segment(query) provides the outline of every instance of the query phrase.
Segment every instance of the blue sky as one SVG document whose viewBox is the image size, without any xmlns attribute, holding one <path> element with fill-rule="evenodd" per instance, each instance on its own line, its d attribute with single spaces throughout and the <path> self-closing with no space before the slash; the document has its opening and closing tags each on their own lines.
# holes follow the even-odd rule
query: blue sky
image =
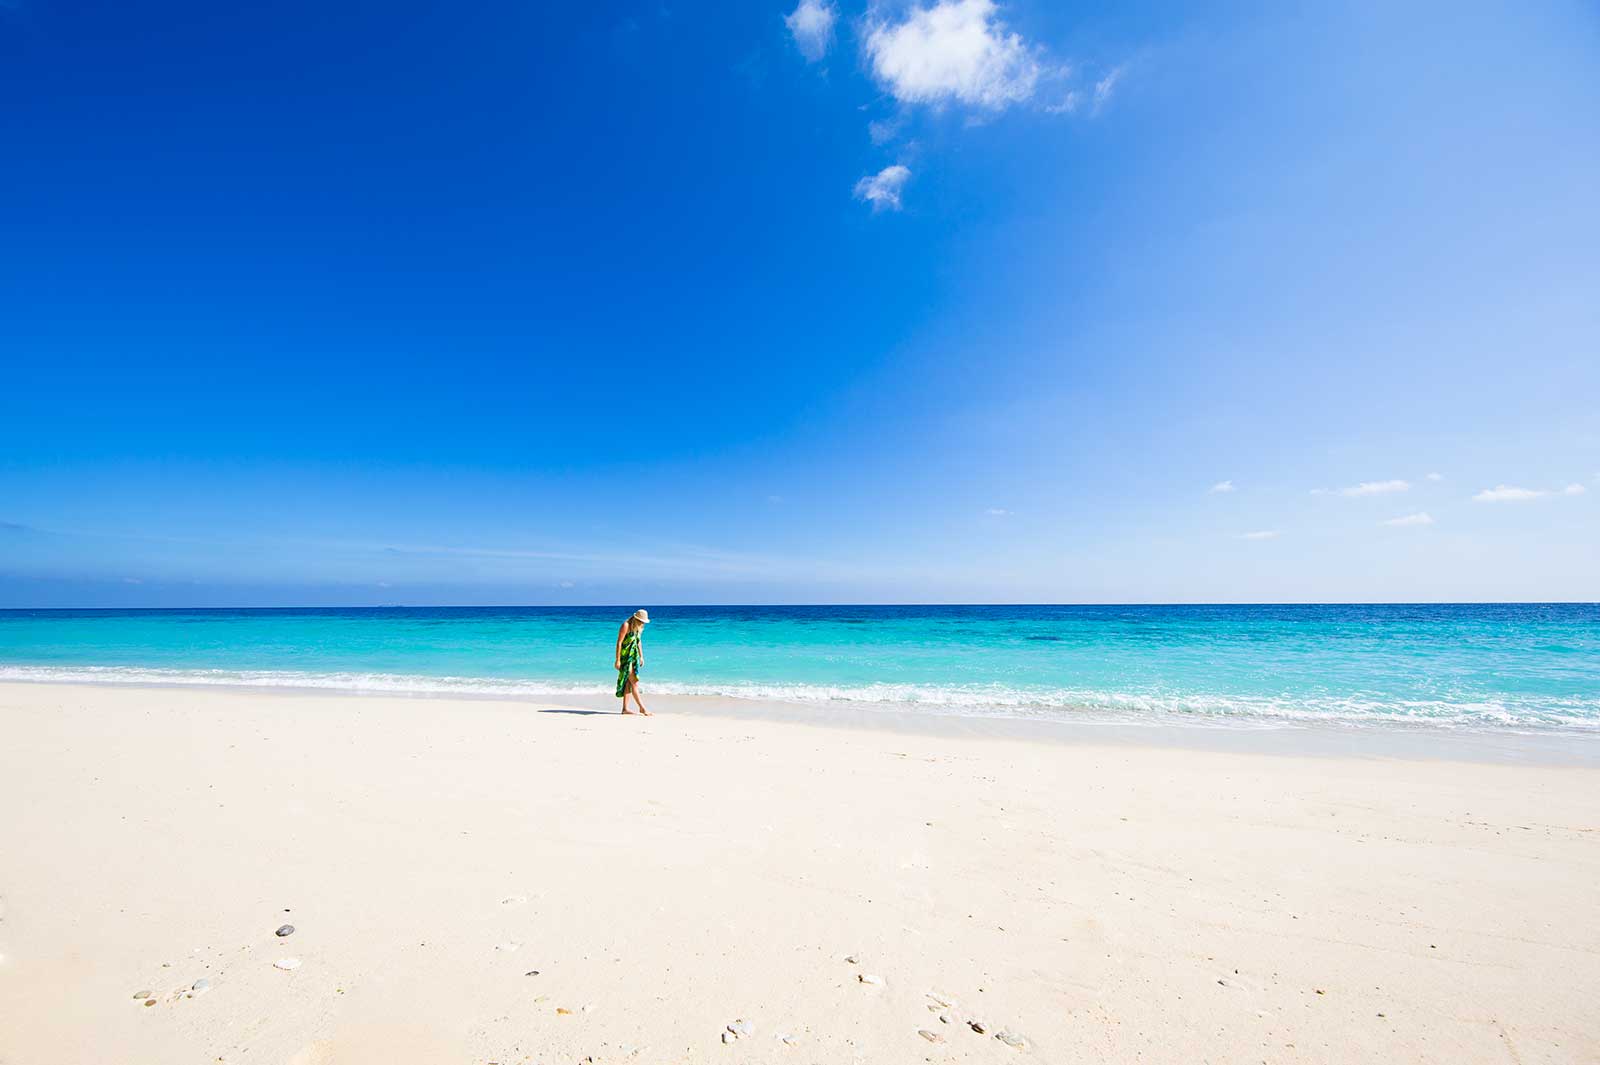
<svg viewBox="0 0 1600 1065">
<path fill-rule="evenodd" d="M 1246 601 L 1600 599 L 1600 15 L 1591 4 L 1061 4 L 1032 2 L 535 5 L 113 5 L 14 0 L 0 7 L 4 188 L 0 210 L 0 606 L 848 601 Z"/>
</svg>

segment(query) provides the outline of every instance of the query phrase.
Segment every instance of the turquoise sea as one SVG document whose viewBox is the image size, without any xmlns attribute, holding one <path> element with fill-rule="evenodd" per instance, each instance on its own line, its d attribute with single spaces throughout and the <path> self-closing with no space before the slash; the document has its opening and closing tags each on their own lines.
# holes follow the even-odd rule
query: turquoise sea
<svg viewBox="0 0 1600 1065">
<path fill-rule="evenodd" d="M 643 690 L 651 692 L 958 714 L 1249 725 L 1313 722 L 1483 730 L 1600 732 L 1600 604 L 1248 606 L 896 606 L 678 607 L 649 605 Z M 537 697 L 611 693 L 614 632 L 630 607 L 0 611 L 0 680 L 52 680 L 290 687 L 416 693 L 475 693 Z"/>
</svg>

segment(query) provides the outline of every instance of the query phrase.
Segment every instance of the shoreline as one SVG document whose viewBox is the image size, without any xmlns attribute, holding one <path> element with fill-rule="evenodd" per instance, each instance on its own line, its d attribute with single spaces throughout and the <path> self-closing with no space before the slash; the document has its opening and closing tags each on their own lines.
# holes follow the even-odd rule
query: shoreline
<svg viewBox="0 0 1600 1065">
<path fill-rule="evenodd" d="M 646 693 L 646 698 L 670 715 L 695 715 L 953 738 L 1002 739 L 1074 745 L 1105 745 L 1288 756 L 1473 762 L 1600 769 L 1600 734 L 1565 730 L 1466 730 L 1426 724 L 1268 721 L 1214 719 L 1205 723 L 1156 719 L 1133 721 L 1032 717 L 919 710 L 912 704 L 824 703 Z M 617 713 L 620 701 L 610 696 L 572 693 L 543 696 L 485 692 L 397 691 L 219 683 L 192 684 L 111 680 L 8 679 L 0 680 L 0 693 L 10 686 L 237 693 L 262 697 L 384 699 L 429 702 L 481 702 Z"/>
</svg>

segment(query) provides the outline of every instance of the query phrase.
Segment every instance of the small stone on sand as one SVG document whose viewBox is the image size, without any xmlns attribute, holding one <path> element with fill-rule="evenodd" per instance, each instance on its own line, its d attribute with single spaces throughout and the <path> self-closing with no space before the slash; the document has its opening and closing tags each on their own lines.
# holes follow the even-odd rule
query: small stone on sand
<svg viewBox="0 0 1600 1065">
<path fill-rule="evenodd" d="M 1019 1036 L 1007 1030 L 1002 1030 L 996 1034 L 996 1038 L 1007 1045 L 1018 1049 L 1022 1049 L 1026 1047 L 1026 1040 Z"/>
<path fill-rule="evenodd" d="M 977 1034 L 985 1034 L 986 1028 L 983 1024 L 977 1021 L 969 1021 L 968 1023 L 970 1028 Z"/>
<path fill-rule="evenodd" d="M 557 1007 L 556 1012 L 559 1015 L 571 1015 L 572 1011 L 569 1009 L 562 1007 Z"/>
<path fill-rule="evenodd" d="M 289 924 L 283 924 L 275 930 L 275 935 L 279 937 L 286 937 L 292 934 L 295 930 L 294 926 Z"/>
<path fill-rule="evenodd" d="M 155 1005 L 157 1001 L 154 997 L 144 1000 L 144 1007 L 151 1007 Z"/>
<path fill-rule="evenodd" d="M 725 1030 L 721 1034 L 721 1041 L 725 1044 L 731 1044 L 737 1037 L 730 1032 Z"/>
<path fill-rule="evenodd" d="M 135 992 L 132 997 L 137 1000 L 147 999 L 152 996 L 153 992 L 149 990 L 140 990 L 142 991 Z"/>
<path fill-rule="evenodd" d="M 727 1026 L 727 1031 L 731 1033 L 736 1037 L 740 1037 L 749 1036 L 753 1031 L 753 1026 L 746 1020 L 738 1019 Z"/>
<path fill-rule="evenodd" d="M 858 974 L 858 980 L 863 984 L 878 986 L 883 985 L 884 981 L 881 976 L 873 974 Z"/>
<path fill-rule="evenodd" d="M 284 958 L 278 960 L 273 963 L 274 967 L 281 970 L 290 971 L 300 968 L 301 962 L 299 958 Z"/>
<path fill-rule="evenodd" d="M 199 978 L 191 986 L 191 990 L 195 992 L 203 992 L 209 989 L 210 985 L 209 980 L 205 978 Z"/>
<path fill-rule="evenodd" d="M 844 960 L 849 964 L 858 964 L 858 956 L 851 954 L 853 955 L 847 955 Z"/>
<path fill-rule="evenodd" d="M 943 1042 L 943 1037 L 939 1034 L 929 1030 L 924 1029 L 918 1030 L 918 1034 L 931 1043 Z"/>
</svg>

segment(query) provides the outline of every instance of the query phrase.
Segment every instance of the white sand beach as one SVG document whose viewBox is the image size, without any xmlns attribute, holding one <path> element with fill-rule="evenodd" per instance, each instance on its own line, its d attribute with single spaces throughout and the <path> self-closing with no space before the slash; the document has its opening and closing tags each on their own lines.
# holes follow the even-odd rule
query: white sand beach
<svg viewBox="0 0 1600 1065">
<path fill-rule="evenodd" d="M 469 1063 L 1328 1062 L 1552 1063 L 1600 1061 L 1600 770 L 1583 766 L 1267 753 L 1131 743 L 1031 741 L 1012 732 L 860 727 L 686 713 L 637 720 L 524 703 L 9 683 L 0 688 L 0 1061 L 15 1065 L 83 1063 Z"/>
</svg>

